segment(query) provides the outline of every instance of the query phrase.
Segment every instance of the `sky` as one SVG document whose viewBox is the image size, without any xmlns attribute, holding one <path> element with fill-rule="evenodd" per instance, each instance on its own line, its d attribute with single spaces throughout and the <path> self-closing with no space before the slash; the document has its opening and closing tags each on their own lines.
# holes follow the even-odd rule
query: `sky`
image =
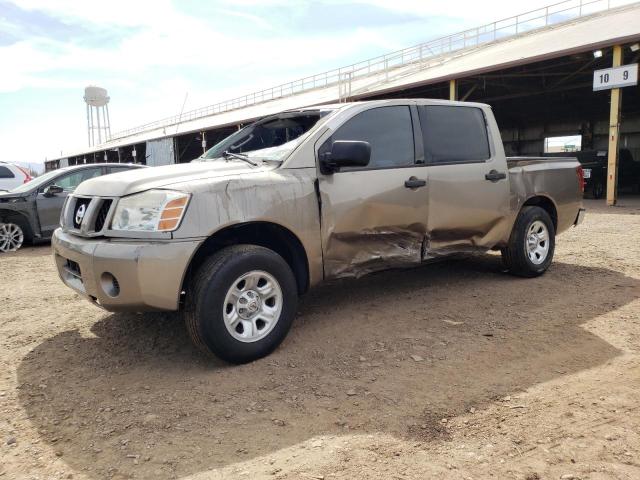
<svg viewBox="0 0 640 480">
<path fill-rule="evenodd" d="M 426 0 L 175 0 L 101 0 L 0 0 L 0 161 L 41 162 L 87 146 L 86 112 L 83 97 L 85 86 L 96 85 L 107 89 L 111 100 L 109 105 L 112 131 L 117 131 L 180 113 L 183 106 L 186 111 L 406 47 L 428 40 L 544 6 L 552 0 L 456 0 L 451 2 Z"/>
</svg>

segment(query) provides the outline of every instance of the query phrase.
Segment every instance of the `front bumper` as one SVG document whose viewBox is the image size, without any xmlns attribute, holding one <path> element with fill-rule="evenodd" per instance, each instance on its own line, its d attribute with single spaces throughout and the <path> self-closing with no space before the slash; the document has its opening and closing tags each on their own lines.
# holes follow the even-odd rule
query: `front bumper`
<svg viewBox="0 0 640 480">
<path fill-rule="evenodd" d="M 52 238 L 53 253 L 60 278 L 68 286 L 100 306 L 110 311 L 177 310 L 184 276 L 191 258 L 202 240 L 176 241 L 157 241 L 98 239 L 88 239 L 69 234 L 57 228 Z"/>
</svg>

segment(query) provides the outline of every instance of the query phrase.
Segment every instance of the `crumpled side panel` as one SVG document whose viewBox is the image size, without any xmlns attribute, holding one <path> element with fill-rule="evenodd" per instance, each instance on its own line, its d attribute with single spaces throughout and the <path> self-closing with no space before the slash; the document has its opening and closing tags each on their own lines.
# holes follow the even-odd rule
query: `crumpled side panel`
<svg viewBox="0 0 640 480">
<path fill-rule="evenodd" d="M 421 260 L 424 241 L 424 234 L 410 229 L 403 231 L 396 229 L 389 229 L 383 228 L 370 229 L 355 233 L 341 233 L 330 237 L 329 247 L 334 254 L 325 261 L 325 273 L 332 278 L 343 278 L 347 277 L 358 278 L 369 273 L 395 267 L 405 267 L 414 265 Z"/>
<path fill-rule="evenodd" d="M 183 238 L 208 237 L 225 228 L 248 222 L 268 222 L 284 227 L 300 240 L 306 252 L 309 265 L 311 286 L 321 282 L 323 277 L 318 201 L 314 185 L 315 169 L 285 170 L 259 171 L 250 176 L 229 176 L 217 182 L 204 181 L 191 183 L 190 187 L 195 191 L 185 222 L 178 232 Z"/>
</svg>

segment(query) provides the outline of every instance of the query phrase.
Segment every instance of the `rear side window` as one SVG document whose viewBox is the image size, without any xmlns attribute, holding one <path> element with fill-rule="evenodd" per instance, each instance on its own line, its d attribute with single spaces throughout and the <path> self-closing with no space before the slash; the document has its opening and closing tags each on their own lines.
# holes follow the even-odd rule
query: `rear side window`
<svg viewBox="0 0 640 480">
<path fill-rule="evenodd" d="M 4 166 L 0 166 L 0 179 L 15 178 L 14 174 L 9 168 Z"/>
<path fill-rule="evenodd" d="M 366 141 L 371 145 L 371 156 L 369 166 L 365 169 L 389 168 L 413 165 L 415 160 L 413 130 L 409 106 L 390 106 L 375 108 L 360 113 L 349 120 L 336 131 L 319 149 L 319 154 L 330 151 L 333 142 L 339 140 Z M 353 170 L 349 168 L 344 170 Z"/>
<path fill-rule="evenodd" d="M 100 167 L 98 168 L 89 168 L 83 169 L 57 179 L 54 183 L 62 188 L 66 191 L 70 192 L 74 190 L 78 185 L 84 181 L 102 175 L 102 168 Z"/>
<path fill-rule="evenodd" d="M 109 173 L 117 173 L 130 170 L 133 168 L 122 166 L 124 167 L 109 167 Z"/>
<path fill-rule="evenodd" d="M 470 107 L 442 106 L 420 106 L 419 115 L 424 140 L 425 158 L 426 163 L 445 163 L 483 161 L 490 158 L 490 151 L 486 126 L 484 115 L 481 109 Z"/>
</svg>

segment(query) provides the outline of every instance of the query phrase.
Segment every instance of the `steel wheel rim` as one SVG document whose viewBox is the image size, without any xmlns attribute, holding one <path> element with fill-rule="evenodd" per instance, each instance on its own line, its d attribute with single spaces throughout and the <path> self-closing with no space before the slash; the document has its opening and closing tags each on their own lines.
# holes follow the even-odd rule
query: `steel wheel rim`
<svg viewBox="0 0 640 480">
<path fill-rule="evenodd" d="M 247 343 L 259 341 L 269 335 L 278 322 L 282 311 L 283 303 L 283 297 L 282 290 L 277 280 L 270 274 L 264 271 L 254 270 L 240 276 L 233 282 L 227 292 L 223 306 L 223 319 L 228 332 L 236 340 Z"/>
<path fill-rule="evenodd" d="M 542 221 L 536 220 L 528 227 L 525 239 L 525 251 L 529 259 L 533 264 L 538 265 L 543 264 L 549 254 L 549 245 L 550 241 L 548 228 Z"/>
<path fill-rule="evenodd" d="M 23 245 L 24 239 L 24 233 L 22 229 L 19 225 L 12 223 L 4 223 L 0 225 L 0 251 L 5 252 L 16 251 Z"/>
</svg>

